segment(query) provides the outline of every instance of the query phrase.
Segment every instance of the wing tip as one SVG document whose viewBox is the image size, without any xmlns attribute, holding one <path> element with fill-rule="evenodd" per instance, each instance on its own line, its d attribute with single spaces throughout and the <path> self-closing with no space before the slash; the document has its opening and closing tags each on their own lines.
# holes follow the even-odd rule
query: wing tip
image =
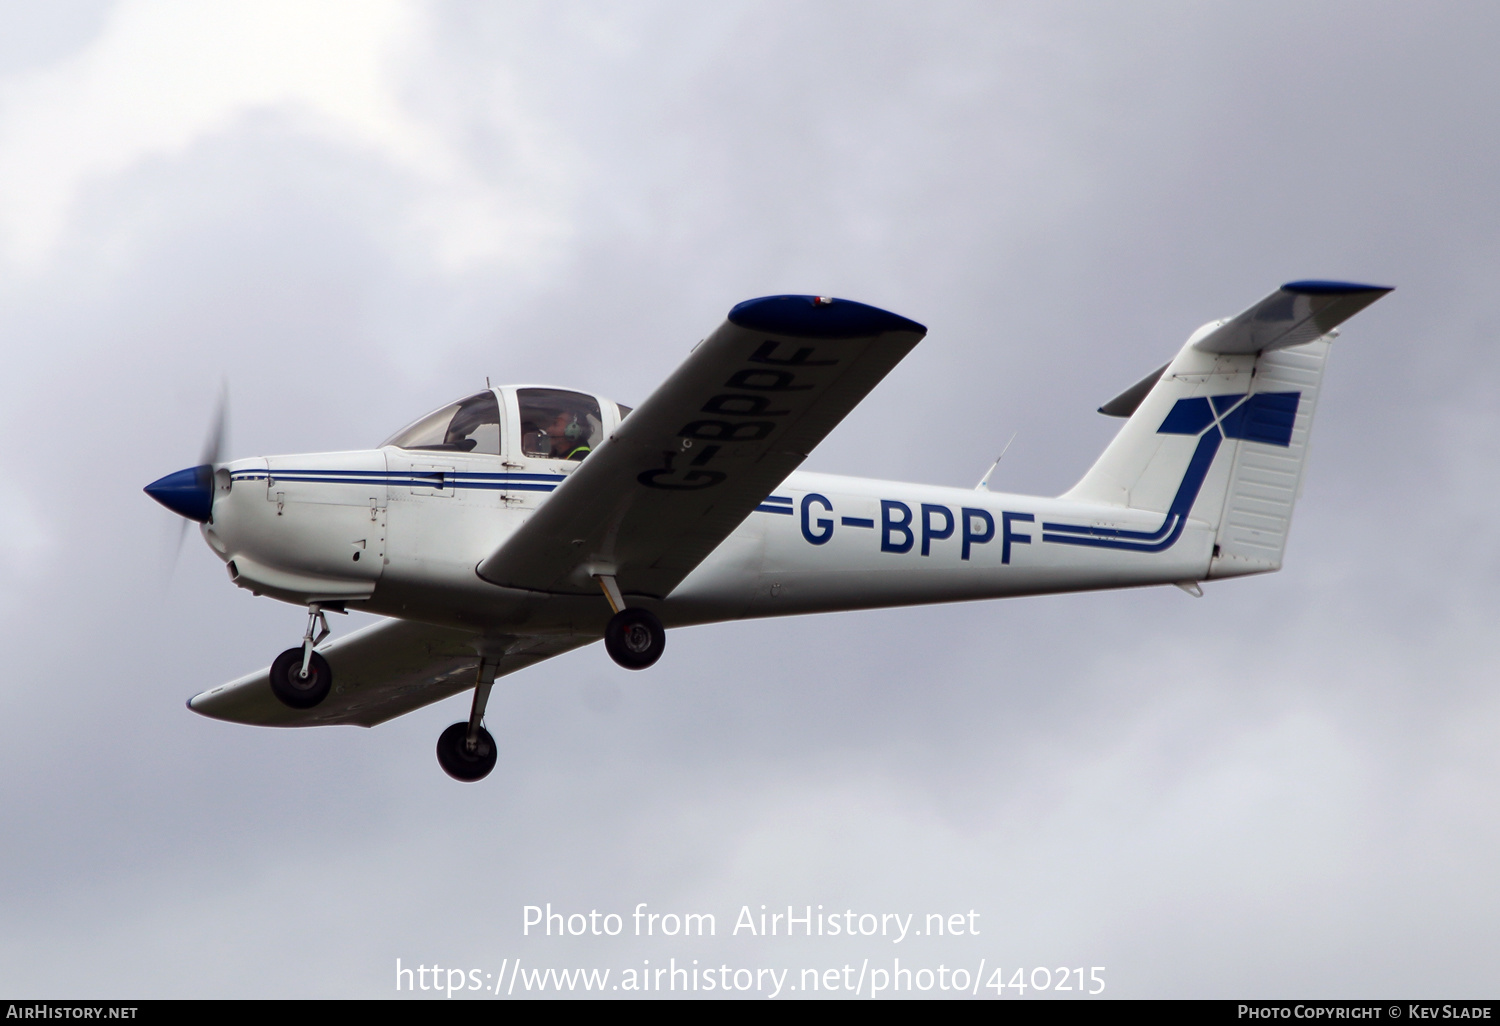
<svg viewBox="0 0 1500 1026">
<path fill-rule="evenodd" d="M 1287 283 L 1281 286 L 1282 291 L 1295 294 L 1331 296 L 1348 295 L 1363 293 L 1386 293 L 1394 290 L 1394 287 L 1327 280 L 1300 280 Z"/>
<path fill-rule="evenodd" d="M 806 295 L 779 295 L 756 298 L 742 302 L 731 309 L 727 320 L 740 327 L 793 337 L 837 339 L 871 337 L 892 332 L 914 332 L 920 336 L 926 334 L 927 328 L 919 323 L 877 307 L 849 300 Z"/>
<path fill-rule="evenodd" d="M 187 709 L 196 714 L 207 718 L 223 720 L 229 719 L 214 707 L 213 699 L 225 690 L 223 686 L 201 692 L 187 699 L 185 703 Z"/>
</svg>

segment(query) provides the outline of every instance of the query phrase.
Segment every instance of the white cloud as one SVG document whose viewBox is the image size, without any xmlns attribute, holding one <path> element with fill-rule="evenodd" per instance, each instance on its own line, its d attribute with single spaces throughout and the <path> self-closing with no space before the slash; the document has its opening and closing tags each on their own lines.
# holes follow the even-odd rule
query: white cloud
<svg viewBox="0 0 1500 1026">
<path fill-rule="evenodd" d="M 520 198 L 485 181 L 446 138 L 402 103 L 401 72 L 426 35 L 419 8 L 386 0 L 363 2 L 265 0 L 201 4 L 135 0 L 120 5 L 94 42 L 61 62 L 0 79 L 0 252 L 23 265 L 43 264 L 54 252 L 84 189 L 155 158 L 175 158 L 255 112 L 275 112 L 298 132 L 368 153 L 413 179 L 420 187 L 404 217 L 408 227 L 427 238 L 446 267 L 529 248 L 556 234 L 557 222 L 539 208 L 536 194 Z M 516 137 L 536 135 L 502 90 L 490 112 L 500 129 Z M 526 159 L 539 159 L 540 146 L 525 141 L 514 148 Z"/>
</svg>

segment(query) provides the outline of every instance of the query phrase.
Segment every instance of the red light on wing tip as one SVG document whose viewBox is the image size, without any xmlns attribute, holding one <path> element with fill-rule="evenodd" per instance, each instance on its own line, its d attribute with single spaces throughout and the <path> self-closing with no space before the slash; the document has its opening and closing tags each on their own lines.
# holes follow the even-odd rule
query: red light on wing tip
<svg viewBox="0 0 1500 1026">
<path fill-rule="evenodd" d="M 828 296 L 816 296 L 813 301 L 815 306 L 828 306 L 833 302 L 833 298 Z"/>
</svg>

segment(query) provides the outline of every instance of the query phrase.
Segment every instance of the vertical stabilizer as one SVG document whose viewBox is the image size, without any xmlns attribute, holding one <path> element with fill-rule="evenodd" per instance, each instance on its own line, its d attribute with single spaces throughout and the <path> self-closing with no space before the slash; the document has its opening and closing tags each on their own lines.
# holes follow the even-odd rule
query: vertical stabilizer
<svg viewBox="0 0 1500 1026">
<path fill-rule="evenodd" d="M 1181 516 L 1216 524 L 1228 481 L 1229 463 L 1218 418 L 1229 411 L 1224 397 L 1242 398 L 1250 392 L 1256 360 L 1255 355 L 1207 353 L 1193 345 L 1223 322 L 1213 322 L 1199 329 L 1169 364 L 1083 479 L 1061 498 Z"/>
<path fill-rule="evenodd" d="M 1334 327 L 1390 290 L 1385 288 L 1330 282 L 1297 282 L 1285 286 L 1235 318 L 1209 323 L 1198 330 L 1154 381 L 1148 377 L 1100 409 L 1106 414 L 1129 416 L 1125 424 L 1083 479 L 1061 498 L 1082 502 L 1118 506 L 1164 514 L 1162 531 L 1174 538 L 1184 522 L 1196 522 L 1215 531 L 1215 545 L 1206 577 L 1224 577 L 1278 570 L 1281 564 L 1293 507 L 1300 491 L 1312 421 Z"/>
</svg>

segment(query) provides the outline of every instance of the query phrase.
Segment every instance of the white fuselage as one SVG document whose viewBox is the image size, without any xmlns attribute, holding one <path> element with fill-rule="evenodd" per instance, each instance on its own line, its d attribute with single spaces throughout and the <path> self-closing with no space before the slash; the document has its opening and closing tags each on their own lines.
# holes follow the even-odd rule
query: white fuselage
<svg viewBox="0 0 1500 1026">
<path fill-rule="evenodd" d="M 1210 524 L 1190 519 L 1165 536 L 1163 513 L 1037 497 L 800 472 L 792 475 L 664 600 L 627 596 L 630 603 L 651 607 L 668 627 L 725 620 L 1193 581 L 1207 577 L 1216 533 Z M 219 467 L 212 519 L 203 534 L 242 587 L 291 602 L 340 603 L 374 613 L 485 632 L 601 634 L 611 612 L 603 596 L 561 596 L 498 587 L 479 578 L 474 567 L 500 546 L 579 463 L 457 453 L 415 452 L 390 447 L 367 451 L 246 459 Z M 1092 530 L 1164 538 L 1147 550 L 1078 542 L 1078 532 Z M 1074 533 L 1059 535 L 1045 526 L 1060 522 Z"/>
</svg>

